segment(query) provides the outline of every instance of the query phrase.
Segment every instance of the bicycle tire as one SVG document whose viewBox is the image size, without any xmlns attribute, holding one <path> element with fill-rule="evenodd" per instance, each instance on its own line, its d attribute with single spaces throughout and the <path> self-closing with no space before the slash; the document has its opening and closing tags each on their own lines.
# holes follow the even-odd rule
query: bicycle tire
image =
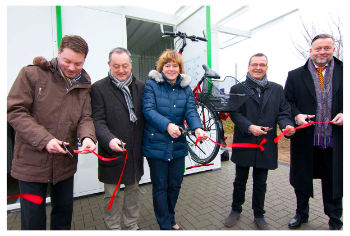
<svg viewBox="0 0 350 236">
<path fill-rule="evenodd" d="M 209 140 L 204 141 L 202 142 L 198 142 L 197 146 L 195 146 L 196 136 L 190 132 L 187 132 L 186 137 L 187 142 L 188 146 L 188 150 L 190 154 L 191 159 L 197 163 L 202 164 L 206 164 L 211 162 L 215 158 L 219 151 L 220 147 L 219 145 L 215 144 Z M 208 134 L 206 135 L 215 141 L 219 142 L 220 135 L 220 131 L 219 124 L 220 121 L 218 117 L 208 106 L 203 103 L 197 101 L 196 106 L 203 126 L 203 130 Z"/>
</svg>

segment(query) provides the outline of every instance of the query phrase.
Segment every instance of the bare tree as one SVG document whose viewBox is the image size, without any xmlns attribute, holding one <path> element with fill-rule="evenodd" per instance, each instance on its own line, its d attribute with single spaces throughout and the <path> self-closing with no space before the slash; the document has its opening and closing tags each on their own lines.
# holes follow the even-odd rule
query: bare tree
<svg viewBox="0 0 350 236">
<path fill-rule="evenodd" d="M 314 24 L 312 22 L 311 26 L 305 24 L 305 23 L 301 17 L 300 19 L 302 24 L 303 30 L 302 34 L 305 41 L 302 43 L 297 42 L 293 41 L 295 48 L 301 56 L 306 60 L 309 56 L 309 49 L 313 38 L 321 32 L 317 32 L 317 30 Z M 341 21 L 339 17 L 337 18 L 339 19 L 335 20 L 331 17 L 331 23 L 329 26 L 329 30 L 330 34 L 334 37 L 335 41 L 335 49 L 334 56 L 339 59 L 343 61 L 343 39 L 342 30 L 343 26 Z"/>
</svg>

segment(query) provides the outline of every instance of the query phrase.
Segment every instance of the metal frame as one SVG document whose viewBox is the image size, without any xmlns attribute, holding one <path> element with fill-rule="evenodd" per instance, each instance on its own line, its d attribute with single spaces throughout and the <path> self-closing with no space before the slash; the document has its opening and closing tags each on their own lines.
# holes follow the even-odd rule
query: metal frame
<svg viewBox="0 0 350 236">
<path fill-rule="evenodd" d="M 265 28 L 281 21 L 285 17 L 298 11 L 299 9 L 297 8 L 283 14 L 279 16 L 261 24 L 247 31 L 233 28 L 225 26 L 225 24 L 242 14 L 248 11 L 249 7 L 245 5 L 233 12 L 224 17 L 215 24 L 214 30 L 220 33 L 223 33 L 235 36 L 233 37 L 220 44 L 219 48 L 222 49 L 236 44 L 242 41 L 246 40 L 250 38 L 257 32 Z"/>
</svg>

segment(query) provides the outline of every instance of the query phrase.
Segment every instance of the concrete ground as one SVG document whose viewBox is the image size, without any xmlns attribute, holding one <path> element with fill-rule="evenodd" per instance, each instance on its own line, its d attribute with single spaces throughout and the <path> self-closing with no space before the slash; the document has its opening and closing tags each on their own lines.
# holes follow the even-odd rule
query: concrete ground
<svg viewBox="0 0 350 236">
<path fill-rule="evenodd" d="M 230 212 L 231 206 L 233 185 L 232 185 L 235 175 L 235 165 L 230 161 L 223 161 L 221 169 L 194 174 L 185 176 L 176 208 L 176 217 L 177 223 L 187 230 L 257 230 L 256 226 L 253 221 L 253 212 L 251 208 L 252 202 L 252 182 L 251 173 L 247 184 L 246 199 L 240 219 L 237 225 L 231 228 L 224 227 L 224 220 Z M 294 192 L 292 187 L 289 183 L 289 164 L 284 162 L 280 162 L 279 168 L 269 172 L 266 197 L 265 202 L 266 220 L 272 230 L 289 230 L 287 225 L 290 219 L 294 216 L 296 207 L 296 201 Z M 103 219 L 103 194 L 97 194 L 74 199 L 74 207 L 72 227 L 73 230 L 105 230 L 106 228 Z M 328 218 L 323 212 L 320 182 L 319 180 L 314 180 L 314 187 L 315 197 L 310 200 L 310 211 L 309 222 L 302 225 L 301 230 L 328 230 Z M 139 225 L 142 230 L 160 230 L 153 211 L 152 194 L 152 185 L 149 183 L 140 186 L 141 195 Z M 20 229 L 20 211 L 7 212 L 7 230 L 16 230 Z M 49 213 L 51 209 L 50 205 L 47 206 L 48 224 L 49 229 Z M 122 190 L 119 194 L 123 194 Z"/>
</svg>

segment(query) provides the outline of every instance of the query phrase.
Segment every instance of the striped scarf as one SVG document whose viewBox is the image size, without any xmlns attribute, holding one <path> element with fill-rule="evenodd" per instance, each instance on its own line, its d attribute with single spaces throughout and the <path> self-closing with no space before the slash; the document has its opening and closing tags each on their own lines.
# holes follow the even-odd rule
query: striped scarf
<svg viewBox="0 0 350 236">
<path fill-rule="evenodd" d="M 72 86 L 78 82 L 81 77 L 81 73 L 80 73 L 76 76 L 73 78 L 69 78 L 64 75 L 59 66 L 58 62 L 58 58 L 56 58 L 57 62 L 57 69 L 60 74 L 65 81 L 66 83 L 66 91 L 68 91 Z"/>
<path fill-rule="evenodd" d="M 316 118 L 316 122 L 328 122 L 332 120 L 332 113 L 331 115 L 332 107 L 332 86 L 334 63 L 334 59 L 331 60 L 326 70 L 324 77 L 324 87 L 322 91 L 318 75 L 318 71 L 316 69 L 314 64 L 311 59 L 309 59 L 308 68 L 311 73 L 314 83 L 316 93 L 317 103 Z M 332 128 L 331 124 L 327 123 L 321 123 L 319 124 L 315 124 L 314 141 L 314 146 L 318 146 L 324 148 L 332 147 Z"/>
<path fill-rule="evenodd" d="M 130 91 L 128 87 L 132 82 L 132 73 L 130 73 L 130 75 L 126 80 L 121 82 L 117 78 L 112 75 L 111 71 L 110 70 L 108 74 L 113 84 L 119 89 L 123 92 L 127 105 L 129 113 L 130 121 L 134 123 L 137 121 L 137 117 L 134 112 L 134 107 Z"/>
</svg>

